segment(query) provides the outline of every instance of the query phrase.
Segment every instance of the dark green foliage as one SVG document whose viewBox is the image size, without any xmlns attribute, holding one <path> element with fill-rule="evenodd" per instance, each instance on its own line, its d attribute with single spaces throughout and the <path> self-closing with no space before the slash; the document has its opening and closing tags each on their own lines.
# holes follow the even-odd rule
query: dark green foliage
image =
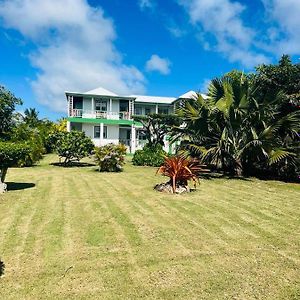
<svg viewBox="0 0 300 300">
<path fill-rule="evenodd" d="M 73 161 L 81 161 L 79 160 L 91 154 L 94 149 L 94 145 L 90 138 L 86 136 L 84 132 L 72 131 L 70 132 L 59 132 L 55 134 L 54 138 L 55 142 L 55 149 L 60 158 L 64 158 L 63 166 L 66 166 Z"/>
<path fill-rule="evenodd" d="M 133 119 L 138 122 L 142 123 L 145 135 L 149 146 L 154 148 L 159 145 L 164 146 L 164 138 L 171 130 L 173 126 L 180 126 L 180 119 L 175 115 L 153 114 L 145 116 L 133 116 Z"/>
<path fill-rule="evenodd" d="M 293 107 L 291 108 L 288 107 L 284 109 L 290 109 L 300 106 L 300 63 L 293 64 L 289 56 L 287 55 L 283 55 L 278 64 L 274 65 L 273 64 L 267 65 L 263 64 L 258 66 L 256 69 L 256 73 L 254 77 L 255 82 L 258 84 L 259 91 L 263 94 L 272 92 L 276 92 L 283 91 L 288 103 Z"/>
<path fill-rule="evenodd" d="M 15 106 L 17 105 L 21 105 L 22 103 L 21 99 L 17 98 L 10 92 L 0 85 L 0 139 L 6 139 L 11 131 L 12 128 L 14 123 L 14 114 Z"/>
<path fill-rule="evenodd" d="M 164 157 L 166 157 L 167 153 L 163 150 L 161 145 L 151 146 L 147 143 L 142 150 L 137 150 L 134 154 L 132 161 L 133 164 L 139 166 L 150 166 L 157 167 L 161 166 L 164 162 Z"/>
<path fill-rule="evenodd" d="M 19 161 L 23 159 L 28 155 L 29 149 L 25 144 L 20 143 L 4 142 L 0 142 L 0 192 L 4 192 L 6 188 L 4 184 L 5 179 L 8 167 L 13 167 L 17 165 Z"/>
<path fill-rule="evenodd" d="M 124 159 L 125 154 L 126 156 L 126 146 L 125 146 L 121 144 L 117 145 L 113 144 L 109 144 L 104 146 L 99 147 L 95 147 L 95 160 L 97 164 L 99 167 L 99 171 L 102 172 L 117 172 L 122 171 L 122 168 L 125 162 Z"/>
<path fill-rule="evenodd" d="M 29 147 L 26 144 L 22 143 L 4 142 L 0 142 L 0 167 L 11 167 L 16 166 L 19 160 L 23 158 L 27 155 L 29 151 Z"/>
<path fill-rule="evenodd" d="M 41 121 L 38 117 L 39 112 L 34 108 L 28 108 L 24 110 L 24 115 L 23 119 L 25 123 L 31 127 L 36 127 Z"/>
<path fill-rule="evenodd" d="M 182 117 L 185 127 L 174 130 L 173 136 L 182 138 L 182 147 L 195 156 L 199 156 L 202 162 L 233 175 L 264 174 L 287 179 L 297 179 L 299 168 L 299 149 L 300 113 L 299 109 L 292 111 L 282 109 L 286 99 L 284 93 L 271 91 L 262 94 L 257 82 L 240 72 L 232 72 L 226 76 L 212 81 L 209 87 L 208 99 L 205 99 L 199 94 L 197 99 L 184 103 L 177 113 Z"/>
<path fill-rule="evenodd" d="M 13 129 L 11 136 L 11 141 L 21 141 L 29 147 L 29 151 L 26 156 L 19 160 L 18 166 L 23 167 L 27 167 L 33 165 L 41 159 L 46 152 L 44 145 L 44 136 L 41 131 L 39 127 L 34 128 L 30 127 L 25 123 L 21 123 Z"/>
</svg>

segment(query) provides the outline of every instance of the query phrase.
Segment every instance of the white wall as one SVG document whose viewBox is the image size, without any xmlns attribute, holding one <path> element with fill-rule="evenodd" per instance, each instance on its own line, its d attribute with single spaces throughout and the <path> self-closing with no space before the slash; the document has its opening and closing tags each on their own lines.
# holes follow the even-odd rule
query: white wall
<svg viewBox="0 0 300 300">
<path fill-rule="evenodd" d="M 107 126 L 107 138 L 102 140 L 102 144 L 105 145 L 109 143 L 119 144 L 119 126 L 117 125 L 105 125 L 103 126 Z M 94 138 L 94 126 L 98 126 L 101 124 L 97 123 L 93 124 L 89 124 L 83 123 L 82 126 L 82 131 L 89 137 L 90 137 L 96 146 L 100 146 L 100 138 Z"/>
<path fill-rule="evenodd" d="M 86 135 L 91 138 L 94 138 L 94 124 L 89 124 L 83 123 L 82 126 L 82 131 L 85 132 Z M 95 125 L 97 125 L 96 123 Z"/>
</svg>

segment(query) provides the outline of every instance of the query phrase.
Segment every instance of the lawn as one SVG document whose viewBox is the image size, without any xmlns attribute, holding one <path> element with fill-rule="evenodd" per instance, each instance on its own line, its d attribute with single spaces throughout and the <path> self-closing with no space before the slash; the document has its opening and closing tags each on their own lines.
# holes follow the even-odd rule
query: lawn
<svg viewBox="0 0 300 300">
<path fill-rule="evenodd" d="M 202 180 L 197 191 L 186 195 L 171 195 L 161 194 L 153 190 L 153 185 L 165 179 L 155 175 L 155 168 L 135 167 L 128 163 L 123 173 L 97 173 L 94 166 L 67 168 L 49 165 L 56 157 L 49 154 L 37 167 L 18 169 L 9 169 L 7 179 L 12 190 L 0 197 L 0 258 L 5 264 L 4 274 L 0 279 L 0 299 L 192 299 L 300 299 L 300 185 L 272 181 L 225 179 Z"/>
</svg>

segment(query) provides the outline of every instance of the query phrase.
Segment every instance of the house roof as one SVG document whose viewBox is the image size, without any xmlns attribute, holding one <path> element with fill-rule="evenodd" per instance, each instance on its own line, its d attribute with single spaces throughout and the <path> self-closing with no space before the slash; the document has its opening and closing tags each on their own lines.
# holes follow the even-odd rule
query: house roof
<svg viewBox="0 0 300 300">
<path fill-rule="evenodd" d="M 130 95 L 129 97 L 135 98 L 135 102 L 148 103 L 165 104 L 171 104 L 178 98 L 172 97 L 166 97 L 154 96 L 136 95 Z"/>
<path fill-rule="evenodd" d="M 196 92 L 191 90 L 192 91 L 189 91 L 186 93 L 178 97 L 180 99 L 189 99 L 197 97 L 197 93 Z M 201 96 L 205 99 L 207 98 L 207 95 L 206 94 L 202 94 L 201 92 Z"/>
<path fill-rule="evenodd" d="M 187 99 L 194 98 L 198 95 L 197 94 L 196 92 L 191 90 L 182 95 L 178 97 L 168 97 L 156 96 L 136 95 L 132 95 L 126 96 L 118 95 L 113 92 L 102 87 L 98 87 L 98 88 L 82 93 L 66 92 L 65 91 L 66 95 L 70 94 L 82 96 L 86 95 L 99 96 L 117 97 L 122 98 L 130 98 L 135 100 L 135 102 L 139 103 L 143 103 L 164 104 L 169 105 L 171 104 L 175 101 L 179 99 Z M 203 94 L 201 94 L 203 98 L 207 98 L 207 95 Z"/>
<path fill-rule="evenodd" d="M 193 98 L 197 96 L 197 93 L 194 91 L 191 90 L 182 95 L 177 98 L 185 99 L 188 99 Z"/>
<path fill-rule="evenodd" d="M 94 95 L 105 96 L 112 96 L 117 97 L 118 95 L 108 90 L 101 87 L 98 87 L 98 88 L 85 92 L 84 94 Z"/>
</svg>

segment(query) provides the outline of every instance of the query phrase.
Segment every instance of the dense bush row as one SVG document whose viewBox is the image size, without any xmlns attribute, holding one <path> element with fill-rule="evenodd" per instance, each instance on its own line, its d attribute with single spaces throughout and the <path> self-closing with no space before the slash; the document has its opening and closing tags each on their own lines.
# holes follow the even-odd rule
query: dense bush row
<svg viewBox="0 0 300 300">
<path fill-rule="evenodd" d="M 163 150 L 161 145 L 152 146 L 152 147 L 146 144 L 142 150 L 137 150 L 134 154 L 132 161 L 133 164 L 139 166 L 149 166 L 158 167 L 162 165 L 164 161 L 164 157 L 168 154 Z"/>
</svg>

